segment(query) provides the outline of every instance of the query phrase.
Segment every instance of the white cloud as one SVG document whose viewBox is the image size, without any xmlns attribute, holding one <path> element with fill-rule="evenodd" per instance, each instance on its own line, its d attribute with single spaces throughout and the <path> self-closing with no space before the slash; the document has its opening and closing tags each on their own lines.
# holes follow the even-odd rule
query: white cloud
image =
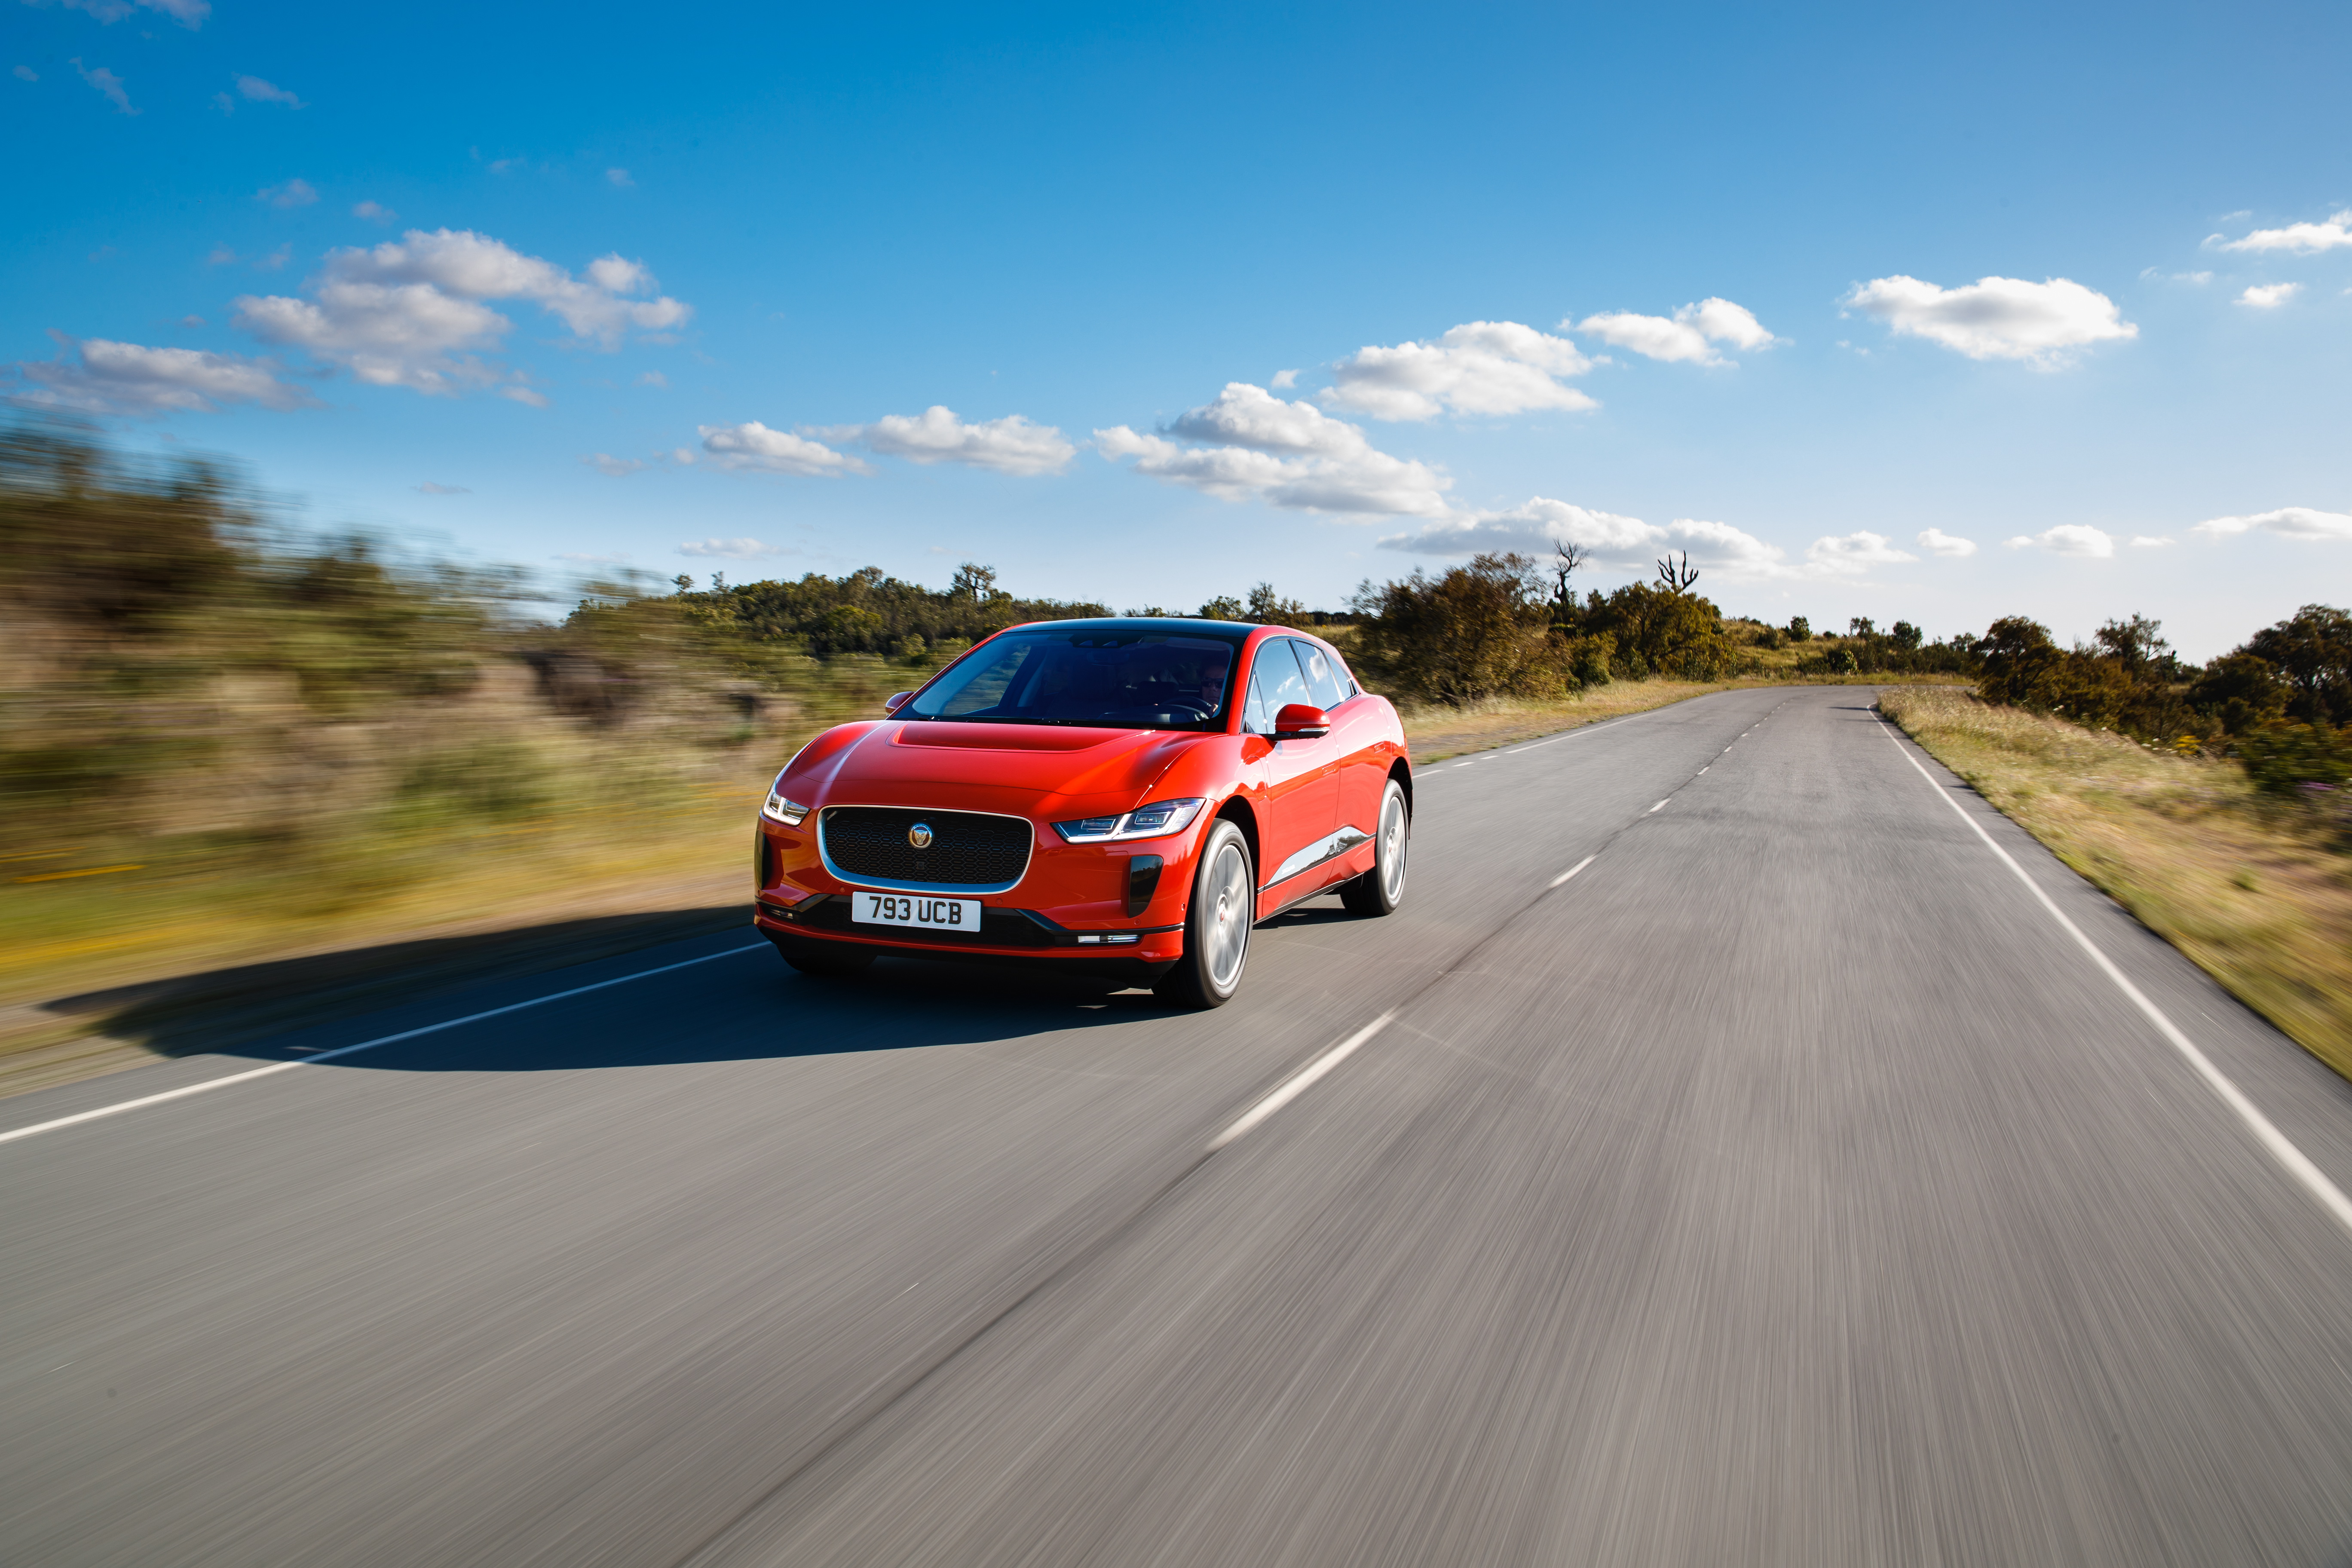
<svg viewBox="0 0 2352 1568">
<path fill-rule="evenodd" d="M 1270 381 L 1270 387 L 1278 390 L 1287 390 L 1295 388 L 1300 372 L 1297 369 L 1287 369 L 1276 372 Z M 19 68 L 20 73 L 26 68 Z"/>
<path fill-rule="evenodd" d="M 386 224 L 395 220 L 398 215 L 395 211 L 372 199 L 366 199 L 357 204 L 352 210 L 353 216 L 373 222 Z"/>
<path fill-rule="evenodd" d="M 591 263 L 587 280 L 476 232 L 409 230 L 400 241 L 331 251 L 308 299 L 247 296 L 237 300 L 237 325 L 268 341 L 302 348 L 322 360 L 345 366 L 362 382 L 444 395 L 509 383 L 512 374 L 473 355 L 495 346 L 512 323 L 484 300 L 530 300 L 563 320 L 576 338 L 614 349 L 629 327 L 668 327 L 687 320 L 690 309 L 671 298 L 631 299 L 658 287 L 644 265 L 612 255 Z M 505 394 L 523 402 L 544 403 L 537 393 L 512 387 Z"/>
<path fill-rule="evenodd" d="M 1784 564 L 1784 552 L 1727 523 L 1679 518 L 1664 528 L 1622 515 L 1598 511 L 1548 498 L 1537 497 L 1509 510 L 1452 514 L 1412 533 L 1383 537 L 1380 547 L 1414 553 L 1451 556 L 1508 552 L 1548 557 L 1559 543 L 1577 543 L 1618 564 L 1646 567 L 1650 552 L 1667 546 L 1687 551 L 1696 564 L 1736 579 L 1788 577 L 1805 574 Z"/>
<path fill-rule="evenodd" d="M 605 176 L 609 184 L 618 188 L 632 188 L 635 183 L 628 170 L 619 167 L 613 167 L 605 170 Z"/>
<path fill-rule="evenodd" d="M 263 79 L 250 75 L 240 75 L 236 78 L 236 85 L 242 97 L 248 101 L 281 103 L 298 110 L 308 106 L 292 91 L 279 88 Z"/>
<path fill-rule="evenodd" d="M 640 374 L 635 381 L 635 384 L 666 389 L 669 384 L 665 375 L 660 371 L 649 370 Z"/>
<path fill-rule="evenodd" d="M 1947 558 L 1964 558 L 1975 554 L 1979 547 L 1972 540 L 1947 534 L 1937 528 L 1928 528 L 1915 536 L 1915 544 L 1930 554 Z"/>
<path fill-rule="evenodd" d="M 1475 321 L 1454 327 L 1434 342 L 1366 347 L 1333 366 L 1334 385 L 1320 396 L 1324 403 L 1386 420 L 1427 420 L 1444 411 L 1466 415 L 1508 415 L 1534 409 L 1585 410 L 1598 405 L 1591 397 L 1555 379 L 1583 374 L 1592 363 L 1571 342 L 1518 323 Z"/>
<path fill-rule="evenodd" d="M 1574 327 L 1580 332 L 1659 361 L 1719 365 L 1727 363 L 1714 347 L 1727 342 L 1743 350 L 1763 349 L 1777 341 L 1747 309 L 1727 300 L 1711 298 L 1679 308 L 1672 318 L 1618 312 L 1591 315 Z"/>
<path fill-rule="evenodd" d="M 2038 546 L 2053 553 L 2078 558 L 2109 558 L 2115 554 L 2115 542 L 2112 536 L 2095 527 L 2075 524 L 2064 524 L 2053 527 L 2038 535 L 2013 537 L 2004 542 L 2007 548 L 2019 549 Z"/>
<path fill-rule="evenodd" d="M 1286 402 L 1246 383 L 1229 384 L 1213 403 L 1188 411 L 1170 426 L 1172 435 L 1203 444 L 1190 446 L 1121 426 L 1094 431 L 1094 447 L 1108 460 L 1134 458 L 1135 472 L 1232 500 L 1256 499 L 1282 508 L 1336 513 L 1444 517 L 1450 479 L 1423 463 L 1397 458 L 1372 447 L 1360 427 L 1331 417 L 1305 403 Z"/>
<path fill-rule="evenodd" d="M 2279 228 L 2255 230 L 2240 239 L 2221 244 L 2221 249 L 2243 252 L 2285 251 L 2292 254 L 2307 255 L 2352 246 L 2352 208 L 2347 208 L 2319 223 L 2301 222 Z M 2220 238 L 2216 234 L 2208 243 Z"/>
<path fill-rule="evenodd" d="M 721 467 L 735 469 L 750 469 L 808 477 L 826 477 L 871 471 L 861 461 L 804 437 L 769 428 L 756 420 L 736 426 L 698 426 L 703 449 Z"/>
<path fill-rule="evenodd" d="M 599 452 L 581 458 L 582 463 L 608 477 L 624 478 L 646 467 L 643 460 L 617 458 L 606 453 Z"/>
<path fill-rule="evenodd" d="M 682 542 L 677 548 L 677 553 L 691 557 L 736 559 L 746 559 L 790 553 L 785 547 L 767 544 L 754 538 L 745 537 L 728 540 L 713 538 L 701 541 Z"/>
<path fill-rule="evenodd" d="M 31 388 L 15 394 L 20 402 L 96 414 L 153 414 L 173 411 L 209 412 L 225 404 L 249 402 L 278 410 L 317 405 L 317 400 L 301 388 L 280 379 L 274 363 L 236 355 L 175 348 L 145 346 L 99 339 L 77 340 L 53 331 L 62 352 L 56 360 L 16 363 L 12 369 Z"/>
<path fill-rule="evenodd" d="M 20 64 L 13 68 L 13 73 L 20 79 L 29 82 L 37 82 L 40 79 L 38 73 L 29 67 Z"/>
<path fill-rule="evenodd" d="M 631 558 L 627 552 L 603 554 L 578 552 L 562 552 L 551 555 L 551 559 L 581 564 L 598 565 L 625 564 Z"/>
<path fill-rule="evenodd" d="M 612 255 L 591 262 L 585 282 L 551 262 L 526 255 L 478 232 L 444 229 L 432 232 L 410 229 L 400 241 L 330 253 L 326 275 L 341 281 L 390 284 L 421 283 L 460 299 L 528 299 L 562 318 L 575 335 L 613 348 L 628 329 L 660 330 L 680 325 L 690 316 L 690 309 L 674 299 L 636 300 L 625 297 L 653 291 L 659 287 L 644 263 Z"/>
<path fill-rule="evenodd" d="M 103 67 L 93 68 L 85 67 L 79 57 L 69 59 L 86 83 L 100 92 L 123 115 L 135 116 L 142 112 L 130 103 L 123 79 L 110 69 Z"/>
<path fill-rule="evenodd" d="M 1232 446 L 1284 455 L 1349 456 L 1371 449 L 1361 427 L 1330 416 L 1305 401 L 1286 401 L 1248 383 L 1229 383 L 1212 403 L 1188 411 L 1168 426 L 1167 433 L 1197 443 Z"/>
<path fill-rule="evenodd" d="M 2176 542 L 2169 537 L 2157 536 L 2134 535 L 2129 542 L 2134 548 L 2162 548 L 2170 546 Z"/>
<path fill-rule="evenodd" d="M 527 385 L 521 384 L 509 384 L 498 387 L 498 395 L 536 408 L 548 407 L 550 400 L 545 395 Z"/>
<path fill-rule="evenodd" d="M 424 481 L 414 487 L 417 491 L 429 495 L 459 495 L 473 493 L 466 487 L 442 485 L 432 481 Z"/>
<path fill-rule="evenodd" d="M 2285 303 L 2301 290 L 2302 285 L 2296 281 L 2276 284 L 2247 287 L 2239 297 L 2237 303 L 2258 310 L 2273 310 Z"/>
<path fill-rule="evenodd" d="M 1841 304 L 1884 321 L 1895 333 L 1919 336 L 1975 359 L 2018 359 L 2050 369 L 2067 363 L 2074 351 L 2098 342 L 2136 338 L 2137 326 L 2122 321 L 2118 308 L 2105 296 L 2063 278 L 2039 283 L 1994 276 L 1949 290 L 1901 274 L 1857 286 Z"/>
<path fill-rule="evenodd" d="M 918 416 L 888 415 L 870 424 L 824 427 L 814 432 L 830 441 L 863 445 L 875 452 L 926 465 L 948 461 L 1013 475 L 1031 476 L 1057 471 L 1065 468 L 1076 450 L 1056 427 L 1035 425 L 1017 414 L 978 424 L 964 424 L 945 405 L 933 405 Z"/>
<path fill-rule="evenodd" d="M 2219 540 L 2259 529 L 2290 538 L 2311 541 L 2352 541 L 2352 514 L 2326 512 L 2309 508 L 2289 507 L 2258 514 L 2216 518 L 2197 525 L 2194 531 Z"/>
<path fill-rule="evenodd" d="M 1519 506 L 1504 510 L 1455 513 L 1412 533 L 1385 537 L 1379 542 L 1381 548 L 1446 556 L 1509 552 L 1549 556 L 1559 544 L 1572 543 L 1621 561 L 1639 555 L 1664 538 L 1664 531 L 1636 518 L 1601 511 L 1544 497 L 1533 497 Z"/>
<path fill-rule="evenodd" d="M 110 25 L 131 15 L 134 6 L 162 13 L 191 29 L 197 28 L 212 10 L 208 0 L 60 0 L 65 9 L 84 11 L 102 24 Z M 27 4 L 40 5 L 44 0 L 26 0 Z"/>
<path fill-rule="evenodd" d="M 306 180 L 297 177 L 278 185 L 265 188 L 256 193 L 256 199 L 281 209 L 289 209 L 316 203 L 320 195 Z"/>
<path fill-rule="evenodd" d="M 1888 538 L 1868 531 L 1858 531 L 1846 536 L 1825 536 L 1816 540 L 1807 549 L 1807 560 L 1821 573 L 1843 576 L 1855 576 L 1864 574 L 1872 566 L 1916 562 L 1916 557 L 1894 547 Z"/>
<path fill-rule="evenodd" d="M 226 244 L 216 244 L 213 249 L 206 257 L 206 264 L 212 266 L 233 264 L 238 259 L 236 253 Z"/>
</svg>

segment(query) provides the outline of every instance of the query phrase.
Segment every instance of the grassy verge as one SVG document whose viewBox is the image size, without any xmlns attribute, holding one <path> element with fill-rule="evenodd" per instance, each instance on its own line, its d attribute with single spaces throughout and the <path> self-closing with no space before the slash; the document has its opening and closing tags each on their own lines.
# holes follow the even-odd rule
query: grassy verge
<svg viewBox="0 0 2352 1568">
<path fill-rule="evenodd" d="M 1961 691 L 1914 688 L 1882 695 L 1880 709 L 2000 809 L 2261 1014 L 2335 1069 L 2352 1079 L 2352 836 L 2342 818 L 2258 795 L 2234 763 L 2155 753 L 2128 740 L 2016 710 L 1988 706 Z"/>
</svg>

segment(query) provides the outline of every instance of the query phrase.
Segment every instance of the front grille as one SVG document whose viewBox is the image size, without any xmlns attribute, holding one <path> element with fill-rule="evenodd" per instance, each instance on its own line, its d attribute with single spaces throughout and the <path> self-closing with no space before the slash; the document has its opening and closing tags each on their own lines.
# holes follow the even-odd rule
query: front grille
<svg viewBox="0 0 2352 1568">
<path fill-rule="evenodd" d="M 865 806 L 829 807 L 821 816 L 821 841 L 826 858 L 841 874 L 891 882 L 972 887 L 1013 885 L 1024 873 L 1034 831 L 1024 819 L 971 813 Z M 909 839 L 909 830 L 919 822 L 932 830 L 929 845 L 919 850 Z"/>
</svg>

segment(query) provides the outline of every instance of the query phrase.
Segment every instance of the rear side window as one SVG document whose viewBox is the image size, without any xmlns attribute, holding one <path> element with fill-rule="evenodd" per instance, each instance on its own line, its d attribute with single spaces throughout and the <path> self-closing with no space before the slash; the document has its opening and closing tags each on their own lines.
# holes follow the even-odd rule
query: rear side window
<svg viewBox="0 0 2352 1568">
<path fill-rule="evenodd" d="M 1313 704 L 1328 711 L 1335 708 L 1351 694 L 1344 677 L 1339 674 L 1332 659 L 1315 645 L 1290 638 L 1290 644 L 1303 669 Z"/>
<path fill-rule="evenodd" d="M 1312 703 L 1313 699 L 1288 639 L 1270 638 L 1260 645 L 1255 656 L 1248 699 L 1245 705 L 1244 729 L 1248 733 L 1272 734 L 1281 708 L 1295 703 Z"/>
</svg>

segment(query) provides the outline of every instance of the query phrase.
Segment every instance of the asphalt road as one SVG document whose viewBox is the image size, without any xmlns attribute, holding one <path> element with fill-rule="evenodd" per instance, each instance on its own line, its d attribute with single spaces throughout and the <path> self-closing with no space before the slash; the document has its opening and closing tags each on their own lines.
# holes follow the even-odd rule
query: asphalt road
<svg viewBox="0 0 2352 1568">
<path fill-rule="evenodd" d="M 891 962 L 846 984 L 796 977 L 746 931 L 316 1029 L 257 1053 L 273 1063 L 673 963 L 683 968 L 0 1144 L 0 1561 L 29 1564 L 1943 1563 L 2352 1563 L 2352 1236 L 2312 1184 L 2352 1188 L 2352 1090 L 2226 996 L 1873 717 L 1866 690 L 1809 689 L 1724 694 L 1423 773 L 1406 910 L 1360 921 L 1325 900 L 1259 931 L 1243 997 L 1213 1015 L 982 971 Z M 203 1057 L 0 1102 L 0 1132 L 252 1069 L 257 1059 Z M 1948 802 L 1955 800 L 2277 1131 L 2270 1147 Z M 1350 1039 L 1358 1047 L 1241 1136 L 1210 1149 L 1249 1108 Z"/>
</svg>

